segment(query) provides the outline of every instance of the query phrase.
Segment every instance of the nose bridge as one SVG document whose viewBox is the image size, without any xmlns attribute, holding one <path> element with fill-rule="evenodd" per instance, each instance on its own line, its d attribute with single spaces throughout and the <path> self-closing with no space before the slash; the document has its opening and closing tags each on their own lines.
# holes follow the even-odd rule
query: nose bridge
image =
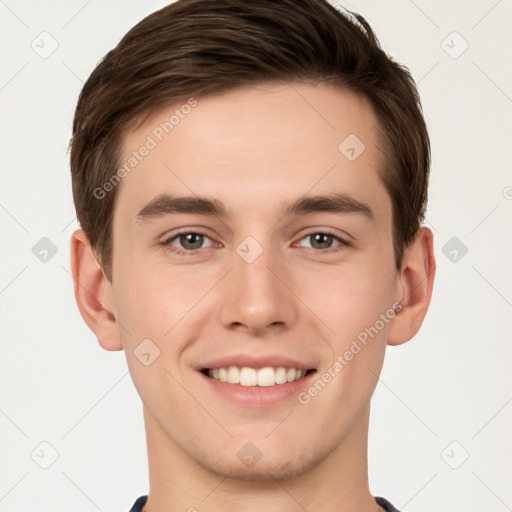
<svg viewBox="0 0 512 512">
<path fill-rule="evenodd" d="M 253 259 L 255 249 L 250 248 L 249 253 L 252 259 L 246 259 L 245 255 L 241 256 L 242 248 L 239 248 L 234 263 L 234 273 L 238 278 L 241 286 L 239 292 L 247 291 L 249 295 L 253 292 L 272 292 L 271 297 L 274 297 L 282 291 L 277 289 L 279 282 L 276 280 L 275 275 L 269 270 L 283 265 L 276 264 L 276 253 L 270 247 L 266 246 L 257 257 Z M 253 299 L 257 299 L 257 294 Z"/>
<path fill-rule="evenodd" d="M 254 333 L 260 332 L 272 325 L 288 326 L 296 319 L 296 310 L 293 301 L 293 296 L 282 282 L 286 280 L 287 273 L 283 258 L 269 240 L 264 245 L 259 243 L 254 237 L 247 237 L 236 248 L 233 254 L 233 269 L 230 273 L 227 293 L 221 305 L 221 320 L 226 327 L 244 328 Z"/>
</svg>

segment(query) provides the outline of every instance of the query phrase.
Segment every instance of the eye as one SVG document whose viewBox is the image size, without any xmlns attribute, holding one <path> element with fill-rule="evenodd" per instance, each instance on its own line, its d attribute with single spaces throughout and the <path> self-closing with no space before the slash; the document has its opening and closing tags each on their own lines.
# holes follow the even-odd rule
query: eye
<svg viewBox="0 0 512 512">
<path fill-rule="evenodd" d="M 323 232 L 318 232 L 309 234 L 300 240 L 299 245 L 302 241 L 306 240 L 307 242 L 305 246 L 314 249 L 318 249 L 319 252 L 331 249 L 332 247 L 343 246 L 350 246 L 349 242 L 339 237 L 329 233 Z"/>
<path fill-rule="evenodd" d="M 200 233 L 194 232 L 186 232 L 182 233 L 179 233 L 161 243 L 162 245 L 170 247 L 168 248 L 176 247 L 178 253 L 180 249 L 185 249 L 186 252 L 191 252 L 198 249 L 202 249 L 213 245 L 212 241 L 205 235 Z M 209 242 L 207 245 L 203 245 L 206 241 Z"/>
</svg>

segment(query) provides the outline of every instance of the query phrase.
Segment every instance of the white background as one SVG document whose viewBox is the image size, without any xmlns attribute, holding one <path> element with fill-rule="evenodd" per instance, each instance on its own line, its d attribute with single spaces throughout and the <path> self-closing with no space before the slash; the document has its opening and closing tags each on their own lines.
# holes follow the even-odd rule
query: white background
<svg viewBox="0 0 512 512">
<path fill-rule="evenodd" d="M 404 512 L 460 512 L 470 510 L 492 512 L 512 511 L 512 379 L 511 375 L 512 289 L 512 172 L 512 80 L 511 1 L 358 0 L 344 5 L 361 13 L 370 22 L 387 52 L 409 67 L 418 84 L 434 150 L 428 221 L 435 234 L 438 270 L 431 308 L 419 336 L 401 347 L 390 347 L 373 401 L 369 448 L 370 486 L 373 495 L 385 496 Z M 69 267 L 69 236 L 77 226 L 72 199 L 67 150 L 73 112 L 80 89 L 97 63 L 135 23 L 167 2 L 161 1 L 69 1 L 1 0 L 0 5 L 0 120 L 1 160 L 0 215 L 1 237 L 0 296 L 1 343 L 0 372 L 0 512 L 127 511 L 137 497 L 148 492 L 147 460 L 141 402 L 130 378 L 123 352 L 104 352 L 80 317 L 74 301 Z M 58 250 L 46 263 L 39 260 L 31 249 L 46 236 Z M 454 236 L 469 249 L 453 263 L 442 249 Z M 45 60 L 31 48 L 44 37 L 47 50 L 53 38 L 59 44 L 55 52 Z M 59 457 L 47 470 L 39 466 L 51 461 L 52 449 Z"/>
</svg>

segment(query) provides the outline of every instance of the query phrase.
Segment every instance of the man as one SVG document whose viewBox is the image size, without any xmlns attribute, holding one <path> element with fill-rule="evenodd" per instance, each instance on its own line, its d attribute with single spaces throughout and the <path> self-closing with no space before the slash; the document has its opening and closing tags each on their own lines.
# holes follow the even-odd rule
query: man
<svg viewBox="0 0 512 512">
<path fill-rule="evenodd" d="M 124 350 L 132 377 L 142 400 L 148 447 L 150 491 L 135 502 L 131 512 L 218 511 L 244 510 L 348 512 L 397 511 L 387 499 L 372 496 L 368 487 L 367 446 L 370 402 L 382 365 L 386 346 L 402 344 L 417 334 L 429 306 L 435 269 L 431 231 L 421 225 L 425 211 L 430 160 L 429 140 L 414 82 L 407 71 L 383 52 L 366 20 L 319 0 L 180 0 L 140 21 L 97 66 L 82 90 L 75 115 L 71 145 L 71 165 L 75 203 L 81 228 L 72 235 L 71 254 L 76 299 L 82 316 L 105 350 Z"/>
</svg>

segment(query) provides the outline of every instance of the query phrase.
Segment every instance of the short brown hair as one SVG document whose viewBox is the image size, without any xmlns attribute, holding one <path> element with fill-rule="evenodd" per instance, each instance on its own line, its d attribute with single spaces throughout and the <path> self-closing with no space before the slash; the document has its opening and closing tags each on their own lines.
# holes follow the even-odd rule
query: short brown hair
<svg viewBox="0 0 512 512">
<path fill-rule="evenodd" d="M 113 245 L 112 226 L 116 187 L 99 200 L 95 191 L 114 176 L 119 165 L 123 134 L 156 110 L 190 98 L 227 91 L 255 84 L 301 82 L 323 83 L 359 94 L 370 102 L 378 120 L 379 142 L 386 161 L 379 173 L 393 204 L 393 242 L 396 265 L 400 269 L 405 248 L 412 242 L 425 216 L 430 159 L 430 143 L 417 89 L 408 69 L 386 55 L 367 21 L 358 14 L 339 11 L 324 0 L 178 0 L 142 20 L 125 35 L 116 47 L 105 56 L 91 74 L 81 92 L 74 117 L 70 157 L 74 201 L 79 221 L 99 259 L 106 276 L 111 281 Z"/>
</svg>

